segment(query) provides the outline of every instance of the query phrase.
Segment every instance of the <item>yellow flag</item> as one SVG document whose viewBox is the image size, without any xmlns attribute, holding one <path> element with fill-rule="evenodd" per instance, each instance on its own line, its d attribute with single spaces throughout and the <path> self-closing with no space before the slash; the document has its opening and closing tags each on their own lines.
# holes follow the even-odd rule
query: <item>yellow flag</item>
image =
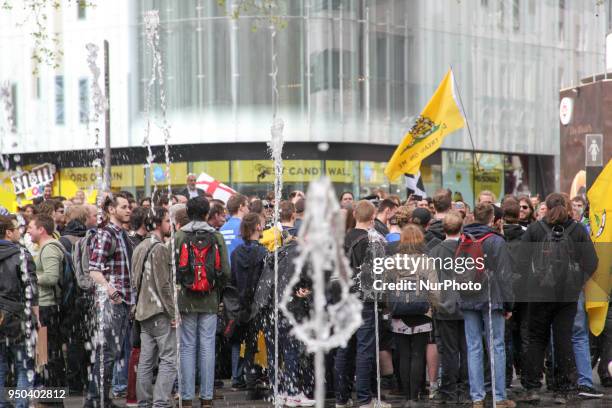
<svg viewBox="0 0 612 408">
<path fill-rule="evenodd" d="M 450 68 L 425 108 L 394 153 L 385 169 L 385 174 L 391 181 L 395 180 L 404 173 L 411 174 L 417 174 L 422 160 L 438 150 L 446 136 L 456 130 L 461 129 L 464 125 L 464 119 L 455 98 L 454 89 L 454 76 Z"/>
<path fill-rule="evenodd" d="M 608 307 L 608 297 L 610 290 L 610 281 L 612 266 L 612 230 L 612 219 L 606 223 L 606 218 L 612 215 L 612 162 L 610 160 L 587 193 L 590 209 L 591 238 L 595 244 L 596 250 L 599 260 L 597 270 L 585 286 L 586 309 L 588 314 L 590 330 L 597 337 L 604 329 Z"/>
</svg>

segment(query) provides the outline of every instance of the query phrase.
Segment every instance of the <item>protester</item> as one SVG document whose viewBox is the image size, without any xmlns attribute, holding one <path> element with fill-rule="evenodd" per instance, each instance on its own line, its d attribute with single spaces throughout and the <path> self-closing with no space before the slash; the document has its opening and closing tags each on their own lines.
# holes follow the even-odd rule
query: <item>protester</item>
<svg viewBox="0 0 612 408">
<path fill-rule="evenodd" d="M 539 221 L 543 220 L 546 215 L 548 209 L 545 202 L 543 202 L 539 205 L 536 217 L 537 220 Z"/>
<path fill-rule="evenodd" d="M 375 331 L 374 304 L 364 299 L 362 313 L 362 324 L 352 337 L 346 347 L 337 349 L 335 364 L 335 374 L 336 408 L 343 408 L 348 406 L 350 384 L 352 383 L 351 368 L 353 366 L 356 378 L 354 389 L 356 393 L 358 407 L 372 407 L 377 403 L 384 408 L 391 407 L 384 401 L 373 401 L 370 386 L 374 374 L 375 344 Z M 349 256 L 350 265 L 356 271 L 365 263 L 368 251 L 368 230 L 374 227 L 374 222 L 376 214 L 376 209 L 372 203 L 366 200 L 361 200 L 355 205 L 354 214 L 356 222 L 355 228 L 348 231 L 345 241 L 345 251 Z M 387 217 L 390 211 L 385 210 Z"/>
<path fill-rule="evenodd" d="M 389 232 L 385 237 L 385 239 L 388 243 L 400 241 L 401 233 L 401 229 L 398 224 L 398 220 L 395 214 L 394 216 L 390 218 L 388 223 L 389 225 Z"/>
<path fill-rule="evenodd" d="M 561 194 L 553 193 L 546 198 L 547 213 L 543 220 L 530 225 L 523 236 L 520 270 L 527 275 L 529 303 L 528 310 L 529 315 L 527 349 L 524 355 L 522 382 L 526 394 L 521 398 L 526 401 L 536 401 L 540 399 L 539 391 L 545 351 L 552 333 L 555 369 L 554 383 L 551 388 L 555 391 L 555 403 L 566 404 L 575 392 L 576 386 L 571 377 L 576 369 L 571 336 L 577 309 L 577 302 L 584 283 L 596 270 L 598 259 L 591 241 L 585 230 L 571 219 L 566 200 Z M 558 235 L 560 242 L 571 242 L 573 249 L 571 253 L 563 249 L 560 244 L 551 243 Z M 547 246 L 538 244 L 548 242 Z M 577 269 L 571 265 L 578 265 Z"/>
<path fill-rule="evenodd" d="M 189 199 L 201 196 L 204 196 L 205 192 L 203 189 L 197 188 L 196 181 L 197 183 L 197 176 L 192 173 L 187 174 L 186 184 L 187 184 L 186 188 L 182 190 L 179 194 Z"/>
<path fill-rule="evenodd" d="M 294 205 L 295 209 L 295 220 L 294 224 L 296 231 L 296 233 L 299 233 L 300 228 L 302 224 L 305 213 L 305 198 L 300 198 L 300 199 L 296 201 Z"/>
<path fill-rule="evenodd" d="M 423 357 L 429 342 L 433 337 L 433 326 L 431 317 L 427 315 L 430 308 L 428 301 L 436 308 L 439 296 L 424 290 L 420 293 L 415 290 L 413 296 L 406 302 L 400 301 L 401 297 L 393 297 L 390 292 L 386 295 L 394 301 L 387 301 L 393 318 L 392 326 L 399 362 L 399 372 L 406 401 L 405 406 L 409 406 L 426 397 L 422 395 L 425 376 L 425 361 Z M 385 280 L 396 283 L 403 281 L 411 280 L 420 286 L 420 282 L 427 281 L 431 284 L 436 284 L 438 280 L 435 270 L 425 255 L 425 239 L 421 229 L 415 225 L 407 225 L 402 230 L 400 243 L 398 249 L 398 254 L 406 258 L 421 259 L 419 270 L 395 265 L 386 272 Z M 408 265 L 414 264 L 408 261 Z M 430 295 L 429 299 L 425 294 Z"/>
<path fill-rule="evenodd" d="M 488 204 L 494 204 L 496 201 L 496 197 L 494 193 L 488 190 L 484 190 L 482 191 L 481 191 L 478 197 L 477 204 L 483 203 Z"/>
<path fill-rule="evenodd" d="M 103 345 L 96 347 L 93 371 L 84 406 L 88 408 L 99 407 L 101 398 L 103 398 L 105 407 L 116 407 L 110 398 L 112 375 L 104 375 L 104 384 L 100 384 L 100 365 L 103 364 L 104 373 L 113 373 L 115 368 L 115 360 L 122 357 L 125 347 L 124 339 L 129 338 L 130 328 L 129 316 L 130 306 L 134 304 L 135 298 L 130 281 L 130 264 L 132 248 L 127 232 L 123 228 L 124 224 L 129 223 L 131 212 L 127 195 L 118 193 L 106 198 L 103 207 L 109 219 L 109 223 L 95 234 L 92 240 L 89 269 L 92 280 L 104 289 L 108 298 L 98 307 L 104 310 Z M 127 360 L 122 363 L 127 367 Z"/>
<path fill-rule="evenodd" d="M 344 208 L 348 208 L 348 207 L 353 205 L 353 201 L 354 199 L 353 195 L 354 194 L 349 191 L 343 191 L 340 195 L 340 207 Z"/>
<path fill-rule="evenodd" d="M 295 205 L 295 204 L 299 199 L 303 199 L 305 196 L 305 194 L 301 191 L 298 190 L 290 192 L 289 197 L 288 197 L 290 202 Z"/>
<path fill-rule="evenodd" d="M 398 206 L 395 202 L 389 199 L 385 199 L 380 202 L 378 207 L 374 227 L 377 232 L 384 237 L 389 234 L 388 223 L 389 219 L 394 215 L 397 210 Z"/>
<path fill-rule="evenodd" d="M 172 260 L 171 252 L 164 242 L 171 235 L 171 226 L 168 211 L 157 207 L 153 213 L 150 209 L 145 222 L 148 233 L 147 238 L 134 249 L 132 276 L 133 289 L 137 299 L 135 319 L 140 325 L 140 339 L 141 347 L 138 365 L 137 385 L 138 406 L 172 407 L 171 395 L 176 377 L 176 321 L 172 271 L 170 267 Z M 154 388 L 153 385 L 153 370 L 158 367 Z"/>
<path fill-rule="evenodd" d="M 493 392 L 497 407 L 516 407 L 515 403 L 507 398 L 506 391 L 505 366 L 504 319 L 509 319 L 512 314 L 511 272 L 507 266 L 508 260 L 507 248 L 503 238 L 492 230 L 495 209 L 481 193 L 480 202 L 474 210 L 474 223 L 465 226 L 459 245 L 466 244 L 473 248 L 480 247 L 483 255 L 486 276 L 482 283 L 486 288 L 472 294 L 461 291 L 461 308 L 464 316 L 466 341 L 468 353 L 468 368 L 471 398 L 475 408 L 484 407 L 485 392 L 483 346 L 483 332 L 493 353 L 494 365 L 495 387 Z"/>
<path fill-rule="evenodd" d="M 0 326 L 0 381 L 0 405 L 6 406 L 4 387 L 8 385 L 9 377 L 8 367 L 14 367 L 14 385 L 20 390 L 32 390 L 33 382 L 28 372 L 32 373 L 34 368 L 34 360 L 27 354 L 26 337 L 26 323 L 32 323 L 32 319 L 26 314 L 26 302 L 30 302 L 30 310 L 37 320 L 39 314 L 37 278 L 35 271 L 36 267 L 31 255 L 24 248 L 19 245 L 21 234 L 17 221 L 7 216 L 0 216 L 0 308 L 3 312 L 3 320 Z M 29 401 L 23 397 L 15 400 L 15 408 L 25 408 L 29 407 Z M 22 251 L 24 251 L 26 270 L 23 270 L 24 263 L 21 258 Z"/>
<path fill-rule="evenodd" d="M 255 388 L 255 379 L 252 375 L 254 354 L 251 349 L 256 346 L 258 329 L 257 325 L 251 323 L 251 307 L 253 302 L 255 288 L 263 270 L 264 259 L 268 253 L 265 247 L 258 242 L 263 229 L 261 216 L 255 213 L 249 213 L 244 218 L 241 224 L 241 235 L 244 242 L 235 249 L 231 257 L 231 283 L 238 291 L 240 307 L 240 321 L 242 336 L 236 336 L 232 341 L 232 387 L 236 389 L 247 387 L 248 391 L 254 394 Z M 242 377 L 243 371 L 239 365 L 240 355 L 240 348 L 243 338 L 249 349 L 249 354 L 245 352 L 246 384 Z"/>
<path fill-rule="evenodd" d="M 208 217 L 208 221 L 209 225 L 218 230 L 226 223 L 226 214 L 225 207 L 218 203 L 216 203 L 211 205 L 210 211 Z"/>
<path fill-rule="evenodd" d="M 572 214 L 572 218 L 576 221 L 584 225 L 590 235 L 590 230 L 589 221 L 588 217 L 585 216 L 585 212 L 587 208 L 587 203 L 585 199 L 581 196 L 574 196 L 571 201 L 573 210 Z"/>
<path fill-rule="evenodd" d="M 246 197 L 240 194 L 236 194 L 229 198 L 227 204 L 227 208 L 230 217 L 224 225 L 218 231 L 223 235 L 227 249 L 228 264 L 232 251 L 243 242 L 240 236 L 240 224 L 243 217 L 249 212 L 248 205 L 248 201 Z"/>
<path fill-rule="evenodd" d="M 438 348 L 441 358 L 441 382 L 437 394 L 431 402 L 437 404 L 463 404 L 469 401 L 468 386 L 468 376 L 467 349 L 463 316 L 459 305 L 460 299 L 457 291 L 450 288 L 441 291 L 439 305 L 434 310 L 435 327 L 438 340 Z M 435 259 L 453 259 L 457 249 L 463 224 L 463 218 L 458 211 L 447 211 L 441 222 L 446 239 L 430 251 L 430 256 Z M 455 280 L 455 270 L 451 267 L 445 267 L 443 262 L 438 271 L 438 281 L 442 282 Z"/>
<path fill-rule="evenodd" d="M 180 354 L 182 386 L 181 390 L 183 405 L 189 407 L 195 395 L 195 381 L 196 359 L 199 365 L 200 399 L 202 407 L 212 407 L 215 366 L 215 340 L 217 317 L 221 291 L 230 278 L 229 257 L 223 236 L 206 222 L 210 208 L 208 201 L 200 196 L 189 200 L 187 204 L 187 212 L 190 222 L 179 230 L 175 236 L 175 247 L 179 253 L 179 264 L 177 269 L 178 293 L 178 305 L 181 316 L 181 323 L 179 332 L 181 345 Z M 228 206 L 235 215 L 247 210 L 245 196 L 233 196 L 228 202 Z M 195 265 L 204 263 L 204 258 L 197 262 L 188 262 L 189 258 L 200 257 L 210 250 L 214 260 L 206 265 L 205 270 L 199 269 L 196 278 Z M 196 252 L 198 241 L 204 245 Z"/>
<path fill-rule="evenodd" d="M 139 205 L 141 207 L 150 208 L 152 203 L 152 201 L 150 197 L 145 197 L 140 200 Z"/>
<path fill-rule="evenodd" d="M 40 321 L 41 327 L 45 327 L 47 331 L 48 353 L 48 361 L 43 373 L 43 384 L 47 387 L 62 387 L 66 381 L 66 369 L 62 349 L 63 336 L 60 330 L 61 316 L 58 302 L 61 297 L 61 293 L 57 293 L 60 281 L 60 277 L 63 272 L 64 253 L 62 244 L 52 237 L 54 230 L 53 219 L 45 214 L 39 214 L 33 218 L 28 227 L 28 231 L 34 243 L 38 244 L 40 249 L 38 255 L 35 259 L 37 280 L 39 291 Z"/>
<path fill-rule="evenodd" d="M 519 225 L 524 226 L 522 227 L 527 227 L 536 220 L 534 209 L 531 202 L 530 198 L 527 196 L 520 196 L 519 199 L 520 210 L 519 219 Z"/>
<path fill-rule="evenodd" d="M 145 225 L 145 221 L 150 210 L 145 207 L 138 207 L 132 211 L 129 222 L 130 226 L 129 233 L 129 237 L 131 241 L 132 246 L 135 247 L 141 243 L 145 238 L 147 234 L 146 226 Z"/>
</svg>

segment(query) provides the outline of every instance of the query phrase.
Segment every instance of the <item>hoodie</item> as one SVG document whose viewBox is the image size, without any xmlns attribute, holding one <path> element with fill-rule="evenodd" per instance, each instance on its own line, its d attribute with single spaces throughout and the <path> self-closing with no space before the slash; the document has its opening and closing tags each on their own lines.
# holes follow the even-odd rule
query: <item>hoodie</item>
<svg viewBox="0 0 612 408">
<path fill-rule="evenodd" d="M 241 244 L 232 252 L 231 259 L 231 281 L 238 291 L 241 309 L 249 313 L 252 305 L 255 289 L 263 270 L 264 264 L 264 259 L 268 253 L 265 247 L 256 241 L 248 240 Z"/>
<path fill-rule="evenodd" d="M 464 227 L 463 233 L 473 235 L 477 240 L 490 232 L 494 234 L 483 241 L 483 252 L 485 256 L 485 267 L 489 271 L 490 281 L 489 285 L 491 294 L 490 295 L 492 310 L 502 310 L 506 312 L 510 312 L 513 306 L 512 301 L 513 297 L 512 288 L 512 270 L 509 266 L 508 251 L 504 238 L 493 230 L 489 226 L 477 223 L 473 223 Z M 477 294 L 466 296 L 460 293 L 461 300 L 460 305 L 462 310 L 471 310 L 475 311 L 488 310 L 489 294 L 486 286 L 483 285 L 483 289 Z"/>
<path fill-rule="evenodd" d="M 220 294 L 225 284 L 229 281 L 230 273 L 227 250 L 223 236 L 205 221 L 191 221 L 180 229 L 175 236 L 175 248 L 180 248 L 185 240 L 188 233 L 199 231 L 207 231 L 214 234 L 220 254 L 221 268 L 221 276 L 217 281 L 215 286 L 209 293 L 195 292 L 184 288 L 178 282 L 178 305 L 180 313 L 200 313 L 217 314 L 220 301 Z M 177 253 L 174 261 L 178 265 L 178 253 L 181 251 L 176 251 Z"/>
</svg>

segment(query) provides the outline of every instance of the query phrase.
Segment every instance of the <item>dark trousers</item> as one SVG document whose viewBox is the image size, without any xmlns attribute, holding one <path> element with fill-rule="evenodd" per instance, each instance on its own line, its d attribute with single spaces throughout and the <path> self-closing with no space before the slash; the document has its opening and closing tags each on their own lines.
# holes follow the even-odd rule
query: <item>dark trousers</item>
<svg viewBox="0 0 612 408">
<path fill-rule="evenodd" d="M 60 323 L 59 308 L 56 306 L 41 306 L 39 310 L 41 326 L 46 327 L 47 331 L 48 362 L 43 372 L 43 383 L 45 387 L 65 387 L 66 381 L 66 368 L 62 349 L 63 339 L 60 329 Z"/>
<path fill-rule="evenodd" d="M 522 367 L 523 373 L 521 380 L 523 387 L 527 389 L 538 389 L 542 386 L 540 380 L 542 374 L 545 354 L 550 338 L 551 328 L 552 326 L 554 355 L 554 379 L 552 389 L 559 392 L 565 392 L 575 389 L 575 360 L 572 343 L 572 330 L 577 307 L 576 302 L 538 303 L 529 303 L 528 312 L 528 343 Z"/>
<path fill-rule="evenodd" d="M 115 361 L 122 356 L 125 342 L 125 337 L 129 335 L 129 306 L 123 303 L 115 305 L 107 301 L 104 307 L 103 345 L 96 345 L 95 360 L 93 367 L 92 380 L 89 384 L 87 395 L 88 402 L 99 406 L 100 394 L 100 370 L 101 364 L 103 364 L 104 376 L 102 387 L 105 407 L 110 403 L 110 392 L 113 376 Z"/>
<path fill-rule="evenodd" d="M 608 365 L 612 359 L 612 305 L 609 305 L 604 330 L 598 337 L 591 336 L 591 354 L 593 366 L 596 364 L 599 358 L 598 374 L 602 383 L 612 384 L 612 378 L 608 371 Z"/>
<path fill-rule="evenodd" d="M 417 400 L 421 391 L 424 387 L 426 360 L 426 349 L 430 333 L 419 333 L 410 335 L 402 334 L 395 334 L 395 342 L 400 362 L 399 367 L 400 375 L 404 394 L 408 400 Z"/>
<path fill-rule="evenodd" d="M 511 354 L 507 354 L 507 363 L 513 364 L 514 368 L 518 377 L 522 377 L 522 363 L 524 359 L 524 354 L 527 350 L 528 338 L 528 303 L 517 303 L 511 319 L 507 323 L 507 329 L 509 327 L 511 334 Z M 509 367 L 507 370 L 507 380 L 508 378 L 508 374 L 513 367 Z"/>
<path fill-rule="evenodd" d="M 438 342 L 438 349 L 441 359 L 442 374 L 441 377 L 441 384 L 439 391 L 442 396 L 449 400 L 455 400 L 461 395 L 467 395 L 468 389 L 468 376 L 467 349 L 464 324 L 464 320 L 435 320 Z"/>
<path fill-rule="evenodd" d="M 355 333 L 345 348 L 340 348 L 336 351 L 335 370 L 335 383 L 336 401 L 340 403 L 346 403 L 350 395 L 349 391 L 353 378 L 351 374 L 352 368 L 354 363 L 356 381 L 355 386 L 358 405 L 367 405 L 371 400 L 371 380 L 374 373 L 374 365 L 376 349 L 375 340 L 375 330 L 374 309 L 372 303 L 364 303 L 362 314 L 363 322 L 361 326 Z"/>
</svg>

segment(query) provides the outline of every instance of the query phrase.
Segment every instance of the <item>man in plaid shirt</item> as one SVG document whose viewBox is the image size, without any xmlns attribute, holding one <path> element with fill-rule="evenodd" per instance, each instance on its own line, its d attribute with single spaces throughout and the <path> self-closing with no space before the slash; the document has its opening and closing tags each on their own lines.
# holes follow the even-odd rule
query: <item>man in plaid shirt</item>
<svg viewBox="0 0 612 408">
<path fill-rule="evenodd" d="M 104 374 L 103 394 L 104 408 L 116 408 L 110 397 L 110 391 L 114 369 L 115 360 L 123 354 L 123 346 L 125 337 L 129 335 L 130 319 L 130 308 L 135 299 L 131 289 L 130 280 L 130 267 L 132 248 L 127 234 L 122 225 L 129 222 L 131 212 L 127 196 L 119 193 L 106 198 L 104 208 L 109 218 L 109 224 L 97 232 L 92 241 L 89 269 L 91 277 L 97 285 L 106 291 L 107 297 L 103 305 L 97 307 L 103 307 L 103 347 L 98 346 L 96 350 L 96 357 L 93 369 L 93 378 L 89 386 L 84 408 L 101 407 L 99 386 L 100 382 L 99 378 L 101 359 L 104 366 Z"/>
</svg>

